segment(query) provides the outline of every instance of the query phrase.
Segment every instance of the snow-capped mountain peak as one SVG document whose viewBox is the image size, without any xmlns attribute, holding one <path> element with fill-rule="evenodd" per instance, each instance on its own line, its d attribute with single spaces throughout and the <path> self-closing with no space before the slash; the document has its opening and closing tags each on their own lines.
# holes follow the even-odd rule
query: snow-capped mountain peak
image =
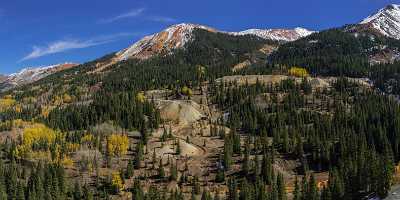
<svg viewBox="0 0 400 200">
<path fill-rule="evenodd" d="M 16 81 L 21 81 L 28 82 L 35 81 L 44 77 L 52 73 L 67 69 L 77 65 L 78 64 L 70 63 L 62 63 L 64 64 L 59 64 L 47 66 L 37 67 L 31 67 L 25 68 L 18 72 L 13 74 L 10 74 L 7 79 L 9 80 Z"/>
<path fill-rule="evenodd" d="M 0 90 L 3 90 L 13 88 L 13 87 L 31 83 L 39 80 L 47 76 L 57 72 L 71 68 L 78 65 L 79 64 L 71 63 L 62 63 L 64 64 L 59 64 L 47 66 L 37 67 L 31 67 L 25 68 L 18 72 L 4 77 L 3 80 L 0 80 Z"/>
<path fill-rule="evenodd" d="M 186 23 L 182 23 L 171 26 L 160 32 L 149 36 L 147 36 L 132 45 L 132 46 L 117 53 L 117 61 L 126 60 L 132 57 L 140 59 L 145 59 L 157 54 L 165 52 L 170 52 L 171 50 L 183 47 L 186 43 L 192 39 L 192 33 L 194 29 L 202 29 L 214 32 L 217 30 L 206 26 L 201 25 Z"/>
<path fill-rule="evenodd" d="M 383 35 L 389 37 L 397 39 L 400 39 L 400 5 L 395 4 L 391 4 L 381 9 L 376 13 L 372 15 L 371 15 L 360 22 L 360 24 L 369 26 L 371 28 L 377 31 Z"/>
<path fill-rule="evenodd" d="M 307 36 L 315 32 L 302 28 L 288 29 L 251 29 L 240 32 L 229 32 L 219 31 L 213 28 L 207 26 L 188 23 L 183 23 L 179 24 L 173 25 L 158 33 L 144 37 L 133 45 L 116 53 L 115 61 L 120 61 L 127 60 L 131 58 L 144 59 L 163 53 L 168 53 L 175 49 L 182 48 L 190 41 L 193 39 L 193 30 L 198 29 L 206 30 L 212 32 L 216 32 L 233 35 L 247 35 L 251 34 L 266 39 L 288 42 L 296 40 L 302 37 Z"/>
<path fill-rule="evenodd" d="M 255 35 L 262 38 L 271 40 L 288 42 L 297 40 L 303 37 L 305 37 L 313 33 L 314 33 L 314 31 L 310 31 L 304 28 L 302 28 L 298 27 L 294 29 L 249 29 L 244 31 L 238 32 L 234 32 L 231 34 L 236 35 Z"/>
</svg>

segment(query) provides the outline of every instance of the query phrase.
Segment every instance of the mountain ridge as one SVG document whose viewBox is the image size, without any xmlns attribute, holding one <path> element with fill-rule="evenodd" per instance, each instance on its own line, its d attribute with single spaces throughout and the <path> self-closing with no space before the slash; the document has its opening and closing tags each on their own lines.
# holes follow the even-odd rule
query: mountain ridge
<svg viewBox="0 0 400 200">
<path fill-rule="evenodd" d="M 303 28 L 287 29 L 250 29 L 238 32 L 230 32 L 222 31 L 203 25 L 188 23 L 182 23 L 170 26 L 160 32 L 147 36 L 136 42 L 131 46 L 116 53 L 117 60 L 120 61 L 126 60 L 130 58 L 147 59 L 157 54 L 170 52 L 175 49 L 182 48 L 188 42 L 193 39 L 192 33 L 194 29 L 202 29 L 211 32 L 215 32 L 237 36 L 250 35 L 254 35 L 261 38 L 271 40 L 285 42 L 290 42 L 309 35 L 314 32 Z"/>
<path fill-rule="evenodd" d="M 157 55 L 166 55 L 171 53 L 175 50 L 184 48 L 186 44 L 194 39 L 193 32 L 196 29 L 201 29 L 210 32 L 230 35 L 235 36 L 241 36 L 252 35 L 267 40 L 276 41 L 282 44 L 293 42 L 318 32 L 299 27 L 292 29 L 248 29 L 243 31 L 235 32 L 222 31 L 208 26 L 190 23 L 180 23 L 168 27 L 156 33 L 144 37 L 136 42 L 132 45 L 115 53 L 108 59 L 103 62 L 97 62 L 94 72 L 100 72 L 109 67 L 119 62 L 134 59 L 145 60 Z M 374 37 L 380 35 L 391 38 L 400 38 L 400 6 L 395 4 L 391 4 L 362 20 L 359 24 L 354 24 L 345 30 L 353 33 L 356 37 L 360 33 L 367 33 Z M 55 72 L 65 69 L 60 67 L 60 70 L 48 70 L 44 67 L 40 70 L 26 69 L 14 74 L 4 77 L 0 77 L 0 89 L 3 89 L 5 85 L 13 87 L 33 82 L 45 77 Z M 377 53 L 371 56 L 371 63 L 383 63 L 388 61 L 392 62 L 399 59 L 399 54 L 397 50 L 381 46 L 381 50 Z M 274 47 L 267 47 L 270 49 L 276 50 L 278 46 Z M 380 27 L 388 27 L 388 29 L 384 29 Z"/>
<path fill-rule="evenodd" d="M 359 24 L 362 26 L 366 27 L 379 33 L 385 36 L 396 39 L 400 39 L 400 5 L 395 4 L 391 4 L 379 10 L 375 13 L 362 20 Z"/>
<path fill-rule="evenodd" d="M 315 33 L 315 31 L 311 31 L 307 29 L 299 27 L 297 27 L 293 29 L 250 29 L 243 31 L 238 32 L 234 32 L 231 34 L 238 35 L 255 35 L 262 38 L 277 41 L 291 42 L 307 36 L 313 33 Z"/>
<path fill-rule="evenodd" d="M 37 81 L 50 75 L 54 73 L 68 69 L 69 69 L 78 65 L 79 64 L 73 63 L 60 63 L 62 64 L 57 64 L 53 65 L 37 67 L 28 67 L 23 69 L 18 72 L 8 75 L 4 75 L 0 76 L 0 90 L 6 90 L 11 89 L 15 87 L 24 85 Z"/>
</svg>

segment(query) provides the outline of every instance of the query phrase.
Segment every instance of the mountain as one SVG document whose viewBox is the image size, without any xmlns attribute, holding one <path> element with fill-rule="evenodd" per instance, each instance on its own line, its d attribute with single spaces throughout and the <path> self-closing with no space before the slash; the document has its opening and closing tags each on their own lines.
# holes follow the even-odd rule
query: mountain
<svg viewBox="0 0 400 200">
<path fill-rule="evenodd" d="M 376 32 L 388 37 L 396 39 L 400 39 L 400 5 L 392 4 L 381 9 L 376 13 L 372 15 L 371 15 L 360 22 L 360 27 L 365 29 L 369 29 Z"/>
<path fill-rule="evenodd" d="M 354 76 L 365 76 L 369 73 L 368 69 L 369 65 L 389 64 L 400 60 L 400 5 L 391 4 L 381 9 L 363 20 L 357 24 L 346 25 L 342 27 L 325 30 L 295 41 L 281 45 L 278 50 L 271 54 L 268 59 L 271 62 L 277 64 L 306 66 L 312 72 L 318 74 L 335 75 L 344 74 Z"/>
<path fill-rule="evenodd" d="M 151 35 L 145 37 L 126 49 L 119 52 L 116 55 L 119 61 L 134 57 L 140 59 L 146 59 L 156 54 L 165 53 L 169 52 L 174 49 L 181 48 L 189 41 L 192 39 L 192 33 L 194 29 L 201 29 L 206 30 L 212 32 L 216 32 L 216 30 L 212 28 L 200 25 L 192 24 L 183 24 L 185 23 L 171 26 L 164 30 L 158 33 Z"/>
<path fill-rule="evenodd" d="M 171 52 L 173 50 L 183 48 L 188 42 L 193 40 L 193 30 L 198 29 L 204 30 L 211 32 L 237 36 L 250 35 L 254 35 L 264 39 L 285 42 L 293 41 L 309 35 L 314 32 L 303 28 L 296 28 L 292 30 L 280 29 L 251 29 L 239 32 L 231 32 L 219 31 L 213 28 L 207 26 L 187 23 L 183 23 L 168 27 L 167 29 L 155 34 L 147 36 L 135 43 L 131 46 L 121 51 L 116 54 L 116 60 L 119 61 L 126 60 L 130 58 L 143 59 L 147 59 L 155 55 Z"/>
<path fill-rule="evenodd" d="M 255 35 L 257 36 L 265 39 L 278 41 L 289 42 L 294 41 L 307 36 L 315 32 L 303 28 L 297 27 L 299 28 L 291 29 L 251 29 L 239 32 L 232 34 L 239 35 Z"/>
<path fill-rule="evenodd" d="M 6 90 L 19 86 L 31 83 L 37 81 L 41 79 L 57 72 L 72 68 L 72 67 L 77 66 L 77 64 L 71 63 L 62 63 L 64 64 L 59 64 L 47 66 L 39 67 L 31 67 L 23 69 L 20 71 L 16 73 L 0 78 L 0 90 Z"/>
<path fill-rule="evenodd" d="M 3 75 L 0 74 L 0 82 L 2 82 L 7 79 L 7 76 Z"/>
</svg>

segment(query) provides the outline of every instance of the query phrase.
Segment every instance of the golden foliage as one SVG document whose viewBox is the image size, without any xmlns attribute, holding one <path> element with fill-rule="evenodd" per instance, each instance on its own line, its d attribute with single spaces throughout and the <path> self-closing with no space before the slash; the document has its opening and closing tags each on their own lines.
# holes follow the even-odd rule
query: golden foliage
<svg viewBox="0 0 400 200">
<path fill-rule="evenodd" d="M 123 187 L 123 184 L 120 173 L 118 172 L 113 172 L 112 175 L 112 186 L 116 188 L 119 192 Z"/>
<path fill-rule="evenodd" d="M 55 96 L 53 99 L 53 105 L 59 106 L 62 105 L 62 101 L 63 101 L 61 97 L 59 96 Z"/>
<path fill-rule="evenodd" d="M 81 143 L 92 143 L 94 140 L 94 136 L 91 134 L 88 134 L 84 135 L 81 139 Z"/>
<path fill-rule="evenodd" d="M 201 65 L 197 65 L 196 67 L 197 69 L 197 73 L 198 79 L 202 79 L 204 76 L 206 71 L 205 67 Z"/>
<path fill-rule="evenodd" d="M 13 120 L 13 126 L 16 127 L 21 128 L 26 124 L 28 123 L 26 122 L 25 122 L 21 119 L 17 119 Z"/>
<path fill-rule="evenodd" d="M 50 144 L 55 140 L 56 136 L 56 135 L 55 131 L 49 128 L 42 124 L 35 124 L 31 127 L 25 128 L 23 134 L 23 145 L 30 147 L 36 142 L 46 142 L 49 144 Z"/>
<path fill-rule="evenodd" d="M 63 97 L 63 102 L 66 103 L 71 103 L 72 101 L 72 97 L 68 94 L 64 94 Z"/>
<path fill-rule="evenodd" d="M 42 106 L 41 111 L 41 116 L 45 118 L 46 118 L 50 115 L 49 114 L 54 107 L 50 106 Z"/>
<path fill-rule="evenodd" d="M 66 146 L 68 152 L 73 152 L 77 151 L 80 147 L 80 145 L 75 143 L 67 143 Z"/>
<path fill-rule="evenodd" d="M 2 111 L 12 108 L 16 103 L 16 101 L 15 100 L 10 97 L 12 96 L 7 96 L 5 97 L 0 99 L 0 111 Z"/>
<path fill-rule="evenodd" d="M 22 112 L 22 108 L 21 105 L 16 105 L 14 108 L 15 112 L 20 113 Z"/>
<path fill-rule="evenodd" d="M 36 102 L 36 98 L 34 97 L 24 97 L 22 101 L 23 103 L 27 104 L 31 104 Z"/>
<path fill-rule="evenodd" d="M 22 144 L 17 147 L 16 155 L 19 157 L 27 157 L 29 152 L 30 155 L 32 155 L 39 152 L 34 152 L 33 153 L 32 148 L 34 144 L 41 144 L 45 143 L 49 145 L 54 142 L 56 138 L 56 134 L 55 131 L 45 126 L 46 125 L 36 123 L 24 129 L 23 134 L 22 140 Z M 40 155 L 36 157 L 40 157 L 43 155 Z"/>
<path fill-rule="evenodd" d="M 184 88 L 183 86 L 181 90 L 182 94 L 183 94 L 187 96 L 192 96 L 193 94 L 193 93 L 192 89 L 191 89 L 186 86 L 184 86 Z"/>
<path fill-rule="evenodd" d="M 72 159 L 67 156 L 66 155 L 62 161 L 62 165 L 65 167 L 73 167 L 74 164 Z"/>
<path fill-rule="evenodd" d="M 146 98 L 145 97 L 144 92 L 139 92 L 136 96 L 136 100 L 141 103 L 145 103 L 144 102 Z"/>
<path fill-rule="evenodd" d="M 87 147 L 92 148 L 94 147 L 96 143 L 96 139 L 92 134 L 88 133 L 82 137 L 81 140 L 81 144 L 83 145 L 87 145 Z"/>
<path fill-rule="evenodd" d="M 129 146 L 129 140 L 127 136 L 126 135 L 112 134 L 107 139 L 107 150 L 109 154 L 109 155 L 113 156 L 115 155 L 120 156 L 126 154 Z"/>
<path fill-rule="evenodd" d="M 300 67 L 291 67 L 288 72 L 290 74 L 288 75 L 299 77 L 308 77 L 309 75 L 308 71 L 304 68 Z"/>
</svg>

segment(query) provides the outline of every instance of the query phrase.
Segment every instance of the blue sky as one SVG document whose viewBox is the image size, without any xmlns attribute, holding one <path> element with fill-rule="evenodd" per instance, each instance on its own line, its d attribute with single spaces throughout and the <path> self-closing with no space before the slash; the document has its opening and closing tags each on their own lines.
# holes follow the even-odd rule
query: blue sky
<svg viewBox="0 0 400 200">
<path fill-rule="evenodd" d="M 180 0 L 43 0 L 5 0 L 0 3 L 0 73 L 9 74 L 30 66 L 39 66 L 67 62 L 77 62 L 81 63 L 127 47 L 145 35 L 156 32 L 172 24 L 186 22 L 204 24 L 221 30 L 236 31 L 252 28 L 293 28 L 299 26 L 314 30 L 319 30 L 357 22 L 390 3 L 400 3 L 400 0 L 337 0 L 333 1 L 319 0 L 205 0 L 198 1 Z"/>
</svg>

